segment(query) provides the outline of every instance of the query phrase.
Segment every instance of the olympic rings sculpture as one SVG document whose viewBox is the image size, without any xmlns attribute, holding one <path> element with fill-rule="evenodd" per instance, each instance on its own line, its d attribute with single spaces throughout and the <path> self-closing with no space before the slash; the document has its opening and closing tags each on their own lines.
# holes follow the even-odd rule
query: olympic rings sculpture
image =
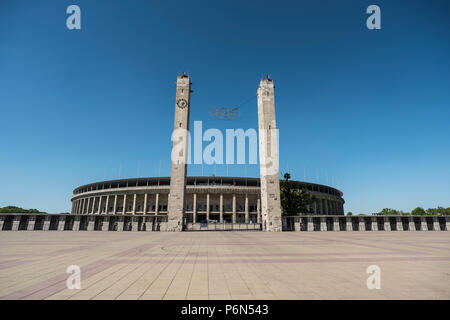
<svg viewBox="0 0 450 320">
<path fill-rule="evenodd" d="M 222 108 L 211 107 L 208 112 L 209 112 L 210 116 L 211 116 L 218 120 L 232 120 L 239 117 L 240 113 L 240 112 L 239 108 L 234 108 L 230 110 L 230 109 L 224 107 Z"/>
</svg>

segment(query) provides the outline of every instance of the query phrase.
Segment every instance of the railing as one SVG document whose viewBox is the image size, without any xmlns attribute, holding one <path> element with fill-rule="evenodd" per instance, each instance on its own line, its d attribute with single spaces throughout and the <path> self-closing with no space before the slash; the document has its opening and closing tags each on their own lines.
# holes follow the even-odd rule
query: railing
<svg viewBox="0 0 450 320">
<path fill-rule="evenodd" d="M 261 224 L 257 223 L 234 223 L 224 222 L 220 223 L 220 222 L 197 223 L 187 222 L 185 229 L 187 231 L 261 231 Z"/>
</svg>

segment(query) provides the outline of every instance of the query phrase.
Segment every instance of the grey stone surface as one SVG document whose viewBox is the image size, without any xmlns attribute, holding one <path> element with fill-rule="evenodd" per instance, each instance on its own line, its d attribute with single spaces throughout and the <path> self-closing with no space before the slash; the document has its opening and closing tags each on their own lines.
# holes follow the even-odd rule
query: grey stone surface
<svg viewBox="0 0 450 320">
<path fill-rule="evenodd" d="M 185 199 L 188 143 L 187 133 L 189 129 L 190 95 L 191 89 L 190 77 L 184 74 L 177 76 L 177 82 L 175 108 L 174 131 L 179 130 L 185 130 L 180 136 L 182 140 L 173 142 L 172 153 L 170 191 L 168 198 L 168 222 L 167 231 L 182 231 L 182 227 Z"/>
<path fill-rule="evenodd" d="M 259 140 L 260 173 L 261 189 L 261 211 L 263 230 L 277 232 L 282 231 L 281 216 L 281 202 L 280 195 L 279 174 L 278 135 L 275 116 L 274 87 L 273 80 L 268 78 L 261 79 L 257 92 L 258 102 L 258 118 Z"/>
</svg>

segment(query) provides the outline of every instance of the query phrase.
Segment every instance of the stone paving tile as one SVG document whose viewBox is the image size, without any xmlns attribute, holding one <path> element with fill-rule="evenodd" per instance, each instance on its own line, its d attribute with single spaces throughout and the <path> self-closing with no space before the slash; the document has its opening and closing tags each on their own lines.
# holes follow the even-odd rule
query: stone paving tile
<svg viewBox="0 0 450 320">
<path fill-rule="evenodd" d="M 194 232 L 174 233 L 122 232 L 25 232 L 0 232 L 0 299 L 133 299 L 213 299 L 450 299 L 450 232 L 307 232 L 273 233 L 251 232 Z M 378 265 L 381 269 L 381 290 L 370 290 L 365 286 L 368 275 L 365 271 L 369 265 Z M 66 287 L 67 274 L 66 270 L 69 265 L 81 266 L 81 290 L 71 290 Z"/>
</svg>

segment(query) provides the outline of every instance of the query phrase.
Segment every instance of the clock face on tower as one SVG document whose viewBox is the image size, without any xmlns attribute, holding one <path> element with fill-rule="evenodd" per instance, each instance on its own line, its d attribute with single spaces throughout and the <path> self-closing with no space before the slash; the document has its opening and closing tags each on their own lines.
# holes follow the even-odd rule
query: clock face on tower
<svg viewBox="0 0 450 320">
<path fill-rule="evenodd" d="M 187 107 L 188 104 L 186 100 L 181 98 L 182 99 L 178 99 L 176 103 L 178 107 L 182 109 L 186 107 Z"/>
</svg>

